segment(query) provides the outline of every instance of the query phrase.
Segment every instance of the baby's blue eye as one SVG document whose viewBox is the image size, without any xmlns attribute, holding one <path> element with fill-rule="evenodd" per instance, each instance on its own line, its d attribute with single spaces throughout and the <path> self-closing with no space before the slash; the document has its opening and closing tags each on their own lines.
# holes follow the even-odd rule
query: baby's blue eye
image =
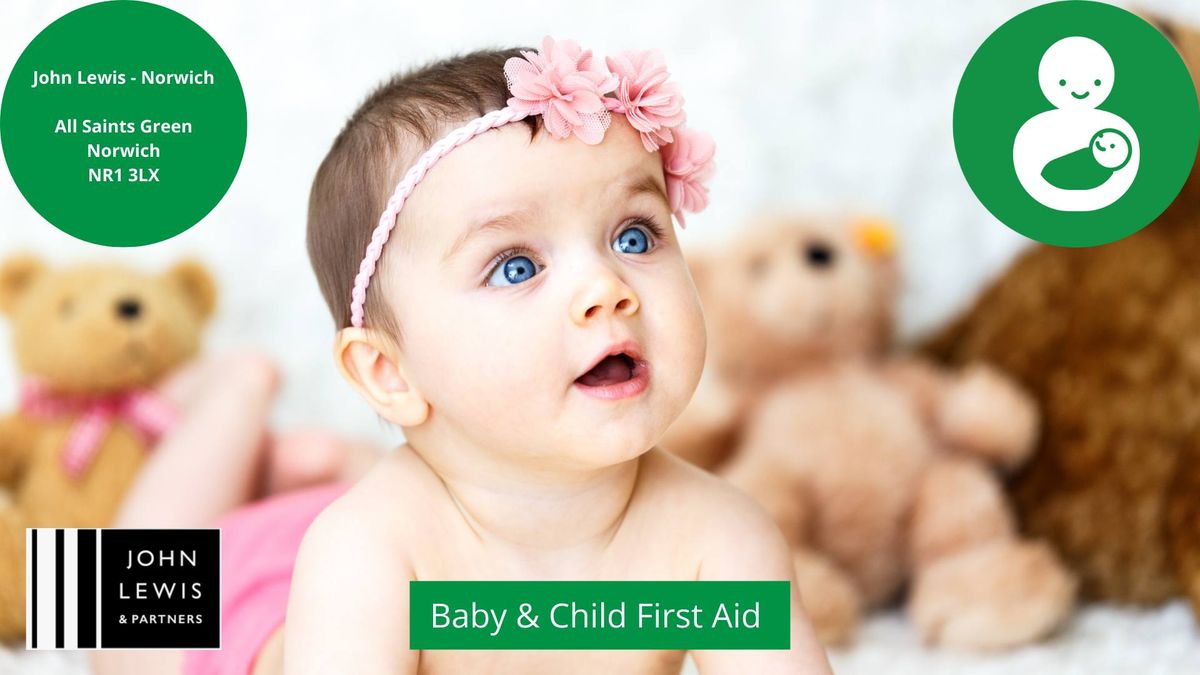
<svg viewBox="0 0 1200 675">
<path fill-rule="evenodd" d="M 507 259 L 497 266 L 486 283 L 490 286 L 502 286 L 518 284 L 528 280 L 537 274 L 538 270 L 534 262 L 526 256 L 518 255 Z"/>
<path fill-rule="evenodd" d="M 618 252 L 636 254 L 646 253 L 650 248 L 650 240 L 649 236 L 645 230 L 638 226 L 631 226 L 622 231 L 617 237 L 613 243 L 613 249 Z"/>
</svg>

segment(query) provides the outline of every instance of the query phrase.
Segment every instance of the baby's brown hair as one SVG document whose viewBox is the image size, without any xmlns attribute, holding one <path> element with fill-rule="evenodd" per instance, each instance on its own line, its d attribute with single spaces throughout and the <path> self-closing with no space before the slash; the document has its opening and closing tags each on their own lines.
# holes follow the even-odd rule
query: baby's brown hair
<svg viewBox="0 0 1200 675">
<path fill-rule="evenodd" d="M 521 47 L 501 50 L 484 50 L 440 60 L 396 76 L 377 88 L 356 110 L 339 133 L 317 171 L 310 193 L 307 227 L 307 249 L 319 286 L 339 330 L 350 325 L 350 303 L 354 279 L 373 231 L 398 181 L 420 154 L 456 125 L 505 106 L 510 92 L 502 69 L 509 58 L 520 56 Z M 401 329 L 380 292 L 379 285 L 372 285 L 365 302 L 364 323 L 399 341 Z M 540 124 L 540 116 L 530 116 L 523 120 L 534 136 Z M 395 231 L 392 240 L 402 239 L 402 233 Z"/>
</svg>

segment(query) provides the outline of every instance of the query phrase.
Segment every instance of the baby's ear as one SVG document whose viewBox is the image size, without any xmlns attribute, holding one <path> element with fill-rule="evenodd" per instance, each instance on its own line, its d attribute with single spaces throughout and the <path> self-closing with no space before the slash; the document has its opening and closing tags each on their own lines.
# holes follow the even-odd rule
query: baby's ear
<svg viewBox="0 0 1200 675">
<path fill-rule="evenodd" d="M 357 392 L 364 397 L 376 412 L 389 421 L 404 427 L 419 426 L 429 417 L 430 405 L 403 370 L 395 343 L 388 336 L 366 328 L 347 327 L 338 332 L 334 345 L 334 359 L 342 375 Z"/>
<path fill-rule="evenodd" d="M 201 320 L 209 319 L 215 308 L 217 292 L 215 282 L 205 266 L 198 262 L 190 260 L 184 260 L 171 267 L 165 274 L 166 279 L 182 291 L 185 298 L 191 303 Z"/>
<path fill-rule="evenodd" d="M 46 267 L 39 258 L 30 254 L 20 254 L 10 258 L 0 265 L 0 311 L 10 315 L 15 307 L 19 299 L 35 280 L 46 271 Z"/>
</svg>

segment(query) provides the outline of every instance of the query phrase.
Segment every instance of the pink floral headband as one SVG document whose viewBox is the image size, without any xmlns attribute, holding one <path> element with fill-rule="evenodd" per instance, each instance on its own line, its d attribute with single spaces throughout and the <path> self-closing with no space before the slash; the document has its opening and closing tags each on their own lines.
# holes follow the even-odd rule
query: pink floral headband
<svg viewBox="0 0 1200 675">
<path fill-rule="evenodd" d="M 454 130 L 430 147 L 413 165 L 398 184 L 378 222 L 357 273 L 351 299 L 351 325 L 363 327 L 366 291 L 402 206 L 432 166 L 453 149 L 491 129 L 535 115 L 542 115 L 544 128 L 555 138 L 566 139 L 573 135 L 590 146 L 601 142 L 614 112 L 622 114 L 639 135 L 647 152 L 661 151 L 670 207 L 681 227 L 685 225 L 683 211 L 698 212 L 707 207 L 708 191 L 705 183 L 713 172 L 715 145 L 708 135 L 684 127 L 683 97 L 677 85 L 666 81 L 670 77 L 660 54 L 654 50 L 630 51 L 605 59 L 608 69 L 594 65 L 591 50 L 582 50 L 576 42 L 564 40 L 557 43 L 547 35 L 538 52 L 522 51 L 522 57 L 511 57 L 503 67 L 511 95 L 504 108 L 486 114 Z"/>
</svg>

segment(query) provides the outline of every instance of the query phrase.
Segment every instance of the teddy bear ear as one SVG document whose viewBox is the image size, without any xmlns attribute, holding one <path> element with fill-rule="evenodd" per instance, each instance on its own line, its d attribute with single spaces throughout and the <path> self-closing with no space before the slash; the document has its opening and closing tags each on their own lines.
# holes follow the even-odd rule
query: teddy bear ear
<svg viewBox="0 0 1200 675">
<path fill-rule="evenodd" d="M 1185 24 L 1149 12 L 1137 12 L 1164 35 L 1173 45 L 1181 56 L 1195 83 L 1198 93 L 1200 97 L 1200 31 Z M 1193 171 L 1181 192 L 1192 195 L 1200 193 L 1200 171 Z"/>
<path fill-rule="evenodd" d="M 22 254 L 9 258 L 0 265 L 0 310 L 6 314 L 11 314 L 21 296 L 29 287 L 33 281 L 45 271 L 46 267 L 40 259 L 30 254 Z"/>
<path fill-rule="evenodd" d="M 1139 12 L 1143 17 L 1163 34 L 1174 45 L 1181 55 L 1193 78 L 1200 82 L 1200 31 L 1162 16 L 1146 12 Z"/>
<path fill-rule="evenodd" d="M 852 236 L 855 244 L 870 257 L 877 260 L 891 260 L 897 249 L 895 229 L 891 223 L 880 218 L 872 217 L 860 217 L 851 223 Z"/>
<path fill-rule="evenodd" d="M 199 317 L 203 320 L 209 318 L 215 309 L 217 292 L 215 282 L 206 267 L 197 261 L 185 260 L 176 264 L 166 272 L 167 279 L 177 285 L 192 303 Z"/>
</svg>

